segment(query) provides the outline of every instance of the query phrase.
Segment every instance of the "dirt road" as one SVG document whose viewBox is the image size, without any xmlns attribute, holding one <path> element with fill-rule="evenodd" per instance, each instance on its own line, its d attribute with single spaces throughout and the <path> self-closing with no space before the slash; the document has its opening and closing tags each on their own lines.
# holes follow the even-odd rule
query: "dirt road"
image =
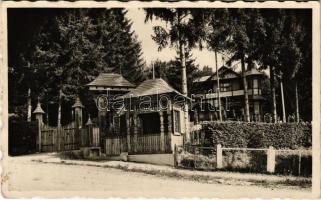
<svg viewBox="0 0 321 200">
<path fill-rule="evenodd" d="M 104 168 L 89 166 L 67 165 L 61 164 L 39 163 L 30 161 L 26 155 L 22 157 L 15 157 L 10 159 L 8 171 L 4 171 L 7 178 L 5 180 L 11 195 L 21 195 L 21 192 L 25 193 L 23 197 L 32 196 L 45 196 L 49 194 L 56 196 L 65 196 L 60 191 L 68 192 L 67 196 L 78 196 L 121 197 L 207 197 L 230 198 L 247 197 L 251 198 L 256 197 L 268 198 L 277 197 L 306 198 L 310 197 L 310 190 L 274 189 L 255 186 L 240 186 L 202 183 L 194 181 L 182 180 L 174 178 L 162 177 L 132 172 L 126 172 L 116 169 Z"/>
</svg>

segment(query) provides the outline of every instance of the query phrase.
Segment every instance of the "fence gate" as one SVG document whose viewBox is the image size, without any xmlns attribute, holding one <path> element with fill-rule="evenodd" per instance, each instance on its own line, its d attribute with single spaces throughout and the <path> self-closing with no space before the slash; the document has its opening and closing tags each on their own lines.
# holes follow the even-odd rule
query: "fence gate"
<svg viewBox="0 0 321 200">
<path fill-rule="evenodd" d="M 79 148 L 79 137 L 81 129 L 77 129 L 74 122 L 71 123 L 65 126 L 59 127 L 51 127 L 44 124 L 41 127 L 41 132 L 40 130 L 41 137 L 41 141 L 37 141 L 41 143 L 41 152 L 53 152 L 57 151 L 74 150 Z"/>
<path fill-rule="evenodd" d="M 73 150 L 78 149 L 79 145 L 79 141 L 80 129 L 77 129 L 74 122 L 71 123 L 65 126 L 61 127 L 60 131 L 61 137 L 62 138 L 61 145 L 62 149 L 60 150 Z"/>
<path fill-rule="evenodd" d="M 51 127 L 44 124 L 43 124 L 41 128 L 41 133 L 40 131 L 41 137 L 41 151 L 44 152 L 53 152 L 58 150 L 57 139 L 58 141 L 58 131 L 57 127 Z"/>
</svg>

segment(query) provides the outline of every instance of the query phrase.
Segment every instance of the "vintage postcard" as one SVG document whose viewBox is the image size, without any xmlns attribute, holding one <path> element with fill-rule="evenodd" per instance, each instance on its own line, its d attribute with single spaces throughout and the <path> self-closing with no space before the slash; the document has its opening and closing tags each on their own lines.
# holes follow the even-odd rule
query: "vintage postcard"
<svg viewBox="0 0 321 200">
<path fill-rule="evenodd" d="M 235 198 L 320 198 L 320 116 L 321 78 L 320 61 L 320 2 L 234 2 L 230 3 L 201 1 L 197 2 L 97 2 L 93 1 L 65 2 L 16 2 L 6 1 L 0 3 L 1 9 L 1 134 L 2 169 L 1 182 L 2 195 L 8 198 L 31 197 L 54 198 L 88 197 L 95 198 Z"/>
</svg>

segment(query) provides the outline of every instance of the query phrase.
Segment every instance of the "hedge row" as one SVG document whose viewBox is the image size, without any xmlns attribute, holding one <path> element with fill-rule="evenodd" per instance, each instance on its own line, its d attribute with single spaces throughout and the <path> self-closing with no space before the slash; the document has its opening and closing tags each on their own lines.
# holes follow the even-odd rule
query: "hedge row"
<svg viewBox="0 0 321 200">
<path fill-rule="evenodd" d="M 220 144 L 225 147 L 236 147 L 259 148 L 265 148 L 272 146 L 278 149 L 288 148 L 290 149 L 307 148 L 311 147 L 312 141 L 312 129 L 310 123 L 281 123 L 273 124 L 275 123 L 235 122 L 202 122 L 202 127 L 200 131 L 204 138 L 204 146 L 210 146 Z"/>
</svg>

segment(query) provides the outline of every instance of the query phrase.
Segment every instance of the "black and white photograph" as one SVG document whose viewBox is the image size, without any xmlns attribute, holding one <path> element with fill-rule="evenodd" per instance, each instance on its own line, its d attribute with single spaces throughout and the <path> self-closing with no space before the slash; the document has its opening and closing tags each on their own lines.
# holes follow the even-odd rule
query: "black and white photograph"
<svg viewBox="0 0 321 200">
<path fill-rule="evenodd" d="M 6 2 L 1 5 L 3 12 L 2 57 L 4 65 L 1 71 L 1 86 L 4 118 L 2 137 L 3 167 L 1 180 L 4 197 L 77 197 L 162 198 L 309 198 L 320 196 L 320 98 L 320 69 L 320 25 L 319 2 L 312 2 L 216 3 L 204 2 L 188 4 L 151 2 L 132 4 L 126 3 L 69 2 L 65 5 L 52 2 L 39 4 L 31 2 L 24 4 Z"/>
</svg>

